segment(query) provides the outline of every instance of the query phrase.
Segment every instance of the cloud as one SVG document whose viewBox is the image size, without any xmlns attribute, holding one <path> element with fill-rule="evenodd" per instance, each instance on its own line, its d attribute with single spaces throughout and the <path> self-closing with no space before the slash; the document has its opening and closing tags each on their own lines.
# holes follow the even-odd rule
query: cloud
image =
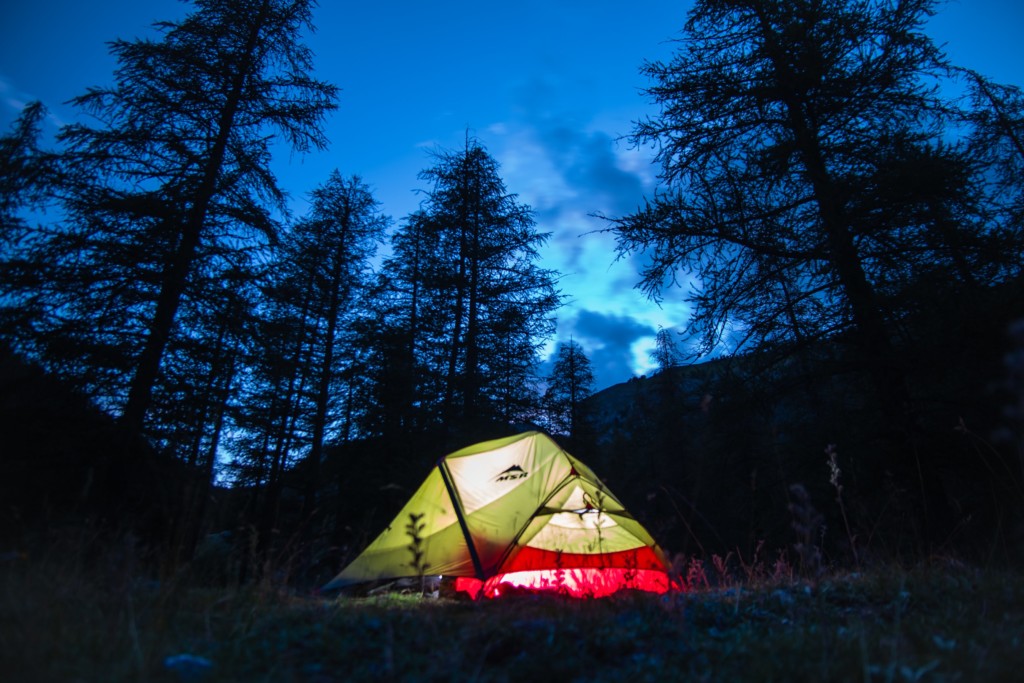
<svg viewBox="0 0 1024 683">
<path fill-rule="evenodd" d="M 637 372 L 637 343 L 656 335 L 656 328 L 636 318 L 626 315 L 609 314 L 585 309 L 580 311 L 567 325 L 571 337 L 583 347 L 594 369 L 596 388 L 602 389 L 632 377 Z"/>
<path fill-rule="evenodd" d="M 17 118 L 28 104 L 41 99 L 16 87 L 9 79 L 0 73 L 0 102 L 4 106 L 0 108 L 0 130 L 7 132 L 11 123 Z M 52 107 L 46 105 L 46 114 L 43 120 L 51 126 L 51 133 L 55 132 L 65 124 L 64 120 L 54 112 Z"/>
<path fill-rule="evenodd" d="M 0 75 L 0 100 L 9 111 L 4 111 L 2 115 L 2 119 L 5 123 L 9 118 L 12 119 L 17 117 L 27 104 L 29 100 L 23 93 L 18 92 L 8 80 L 2 75 Z"/>
<path fill-rule="evenodd" d="M 600 215 L 614 217 L 632 213 L 654 192 L 657 170 L 652 163 L 653 150 L 632 148 L 613 127 L 630 125 L 600 112 L 581 113 L 579 103 L 569 101 L 553 74 L 519 85 L 513 118 L 489 125 L 485 144 L 501 165 L 501 174 L 507 188 L 532 207 L 539 231 L 552 233 L 542 255 L 541 266 L 561 273 L 559 286 L 567 301 L 559 312 L 556 338 L 549 343 L 548 352 L 553 353 L 558 343 L 574 339 L 583 346 L 594 366 L 597 388 L 603 388 L 651 370 L 649 355 L 658 326 L 677 328 L 684 324 L 687 308 L 678 296 L 658 307 L 634 287 L 639 282 L 642 259 L 632 255 L 618 259 L 616 238 Z"/>
<path fill-rule="evenodd" d="M 611 225 L 597 215 L 618 216 L 632 212 L 654 191 L 655 171 L 651 163 L 652 151 L 633 149 L 611 128 L 617 122 L 610 120 L 595 121 L 600 112 L 578 113 L 578 103 L 567 101 L 553 76 L 532 80 L 519 86 L 515 119 L 491 125 L 487 130 L 496 136 L 487 143 L 500 163 L 507 186 L 534 209 L 539 229 L 552 233 L 550 248 L 561 258 L 558 269 L 564 272 L 607 270 L 615 259 L 615 243 L 612 235 L 601 233 Z M 596 252 L 600 252 L 600 265 L 591 261 Z"/>
<path fill-rule="evenodd" d="M 642 199 L 646 189 L 644 179 L 637 174 L 622 167 L 617 154 L 618 143 L 611 134 L 599 130 L 583 131 L 561 126 L 537 129 L 537 133 L 568 185 L 579 190 L 577 195 L 588 212 L 618 215 L 631 211 Z"/>
<path fill-rule="evenodd" d="M 539 230 L 551 233 L 546 266 L 567 274 L 585 274 L 594 282 L 607 284 L 609 270 L 616 261 L 615 237 L 606 231 L 611 225 L 597 215 L 617 216 L 635 210 L 646 194 L 653 191 L 653 173 L 641 173 L 635 150 L 627 149 L 606 131 L 578 129 L 567 122 L 556 121 L 550 116 L 523 121 L 494 124 L 488 128 L 495 137 L 486 142 L 501 165 L 502 176 L 508 188 L 533 209 Z M 636 280 L 635 271 L 627 276 Z"/>
<path fill-rule="evenodd" d="M 561 199 L 571 200 L 560 208 L 582 211 L 586 214 L 602 212 L 614 215 L 631 211 L 653 187 L 654 176 L 651 166 L 651 149 L 634 149 L 620 139 L 623 132 L 616 127 L 630 128 L 632 124 L 624 119 L 597 119 L 604 114 L 599 111 L 584 111 L 585 104 L 571 97 L 572 87 L 552 73 L 518 84 L 513 91 L 515 120 L 493 124 L 487 130 L 509 135 L 503 157 L 527 156 L 534 163 L 541 162 L 540 172 L 556 181 L 566 191 Z M 509 162 L 502 158 L 503 167 Z"/>
</svg>

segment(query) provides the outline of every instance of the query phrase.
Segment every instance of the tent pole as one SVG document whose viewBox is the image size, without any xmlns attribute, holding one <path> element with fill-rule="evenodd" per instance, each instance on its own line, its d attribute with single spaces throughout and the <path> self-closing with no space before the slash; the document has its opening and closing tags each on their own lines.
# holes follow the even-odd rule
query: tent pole
<svg viewBox="0 0 1024 683">
<path fill-rule="evenodd" d="M 485 580 L 484 574 L 481 562 L 468 528 L 463 512 L 460 498 L 458 497 L 449 473 L 446 461 L 442 459 L 438 466 L 444 483 L 453 505 L 458 521 L 469 551 L 477 577 L 481 581 Z"/>
</svg>

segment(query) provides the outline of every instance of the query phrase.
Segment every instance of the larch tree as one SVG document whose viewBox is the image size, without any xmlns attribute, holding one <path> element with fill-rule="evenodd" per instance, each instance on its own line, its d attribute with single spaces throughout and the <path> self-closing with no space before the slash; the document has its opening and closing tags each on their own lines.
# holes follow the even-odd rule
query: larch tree
<svg viewBox="0 0 1024 683">
<path fill-rule="evenodd" d="M 351 322 L 357 303 L 361 303 L 367 290 L 370 260 L 383 240 L 390 219 L 381 213 L 379 204 L 359 177 L 344 177 L 336 171 L 311 194 L 311 208 L 308 216 L 297 223 L 292 232 L 288 266 L 297 272 L 299 280 L 308 280 L 309 286 L 299 294 L 305 298 L 304 306 L 309 321 L 306 327 L 310 335 L 311 387 L 308 499 L 315 499 L 320 466 L 329 429 L 336 418 L 336 412 L 330 409 L 338 405 L 343 394 L 338 385 L 345 368 L 353 365 L 352 355 L 341 351 L 351 348 Z M 350 432 L 346 424 L 343 432 Z"/>
<path fill-rule="evenodd" d="M 970 131 L 969 156 L 976 170 L 975 175 L 982 186 L 983 205 L 988 223 L 1001 237 L 989 255 L 989 262 L 997 269 L 997 273 L 989 273 L 990 277 L 998 278 L 1012 276 L 1019 271 L 1019 265 L 1024 259 L 1024 91 L 1018 86 L 995 83 L 977 72 L 955 67 L 954 72 L 967 86 L 965 110 L 967 122 Z"/>
<path fill-rule="evenodd" d="M 993 103 L 1011 104 L 1013 91 L 986 102 L 980 84 L 974 103 L 989 113 L 974 117 L 943 90 L 952 68 L 923 30 L 938 6 L 937 0 L 696 0 L 671 61 L 647 63 L 644 70 L 654 83 L 648 90 L 661 112 L 635 125 L 634 143 L 654 146 L 662 186 L 643 209 L 613 221 L 621 255 L 647 254 L 641 288 L 658 298 L 682 271 L 694 276 L 689 327 L 703 354 L 720 348 L 778 358 L 825 340 L 841 349 L 870 382 L 890 460 L 902 484 L 932 500 L 941 500 L 941 485 L 918 455 L 919 413 L 907 377 L 928 338 L 908 324 L 916 316 L 966 292 L 1020 276 L 1020 226 L 1009 211 L 993 211 L 984 189 L 993 189 L 995 164 L 984 160 L 987 144 L 971 145 L 972 130 L 998 138 L 1003 149 L 1014 149 L 1015 133 Z"/>
<path fill-rule="evenodd" d="M 409 433 L 423 429 L 436 418 L 440 403 L 439 373 L 432 371 L 442 363 L 430 353 L 438 347 L 434 342 L 442 336 L 444 315 L 432 313 L 431 308 L 435 300 L 432 274 L 439 265 L 436 256 L 440 247 L 440 234 L 424 211 L 412 213 L 391 237 L 391 256 L 383 263 L 373 290 L 372 301 L 360 337 L 365 359 L 364 372 L 371 382 L 375 409 L 365 413 L 362 420 L 364 431 L 369 434 Z"/>
<path fill-rule="evenodd" d="M 642 287 L 656 297 L 681 268 L 697 275 L 697 287 L 690 297 L 696 308 L 690 326 L 705 353 L 718 346 L 728 330 L 736 350 L 794 347 L 819 338 L 847 337 L 896 415 L 903 412 L 906 399 L 901 358 L 894 347 L 895 325 L 901 314 L 900 294 L 923 268 L 940 268 L 953 280 L 982 268 L 995 230 L 968 220 L 974 189 L 964 176 L 966 150 L 945 140 L 953 119 L 937 85 L 947 68 L 942 55 L 921 30 L 937 4 L 932 0 L 844 0 L 750 1 L 700 0 L 693 8 L 674 60 L 645 66 L 654 84 L 649 90 L 662 113 L 636 125 L 635 142 L 656 146 L 663 187 L 644 209 L 614 222 L 622 253 L 648 252 Z"/>
<path fill-rule="evenodd" d="M 10 133 L 0 136 L 0 245 L 6 250 L 25 235 L 27 224 L 22 212 L 43 201 L 49 167 L 47 156 L 38 146 L 41 122 L 46 112 L 39 102 L 27 104 L 14 122 Z"/>
<path fill-rule="evenodd" d="M 235 463 L 243 477 L 263 493 L 257 530 L 259 551 L 265 551 L 275 520 L 283 473 L 301 460 L 305 460 L 306 511 L 313 509 L 320 483 L 320 465 L 331 436 L 343 440 L 352 430 L 345 406 L 357 374 L 353 372 L 355 323 L 363 307 L 370 276 L 370 261 L 383 239 L 389 219 L 380 212 L 379 204 L 359 176 L 346 177 L 335 171 L 310 194 L 310 209 L 283 235 L 268 277 L 245 391 L 246 405 L 238 414 L 246 434 L 233 445 Z"/>
<path fill-rule="evenodd" d="M 662 372 L 670 370 L 680 364 L 680 352 L 674 339 L 675 333 L 671 330 L 661 327 L 659 327 L 655 337 L 655 347 L 650 353 L 650 357 L 656 364 L 659 371 Z"/>
<path fill-rule="evenodd" d="M 40 103 L 31 103 L 24 108 L 14 123 L 11 132 L 0 137 L 0 338 L 12 345 L 29 330 L 34 308 L 33 294 L 39 282 L 39 273 L 32 263 L 26 260 L 19 247 L 33 231 L 24 213 L 41 208 L 46 204 L 53 180 L 53 157 L 39 149 L 40 126 L 46 112 Z"/>
<path fill-rule="evenodd" d="M 557 432 L 573 436 L 581 424 L 582 417 L 581 402 L 593 393 L 595 381 L 591 363 L 580 343 L 571 340 L 558 346 L 555 360 L 551 373 L 547 378 L 547 387 L 544 398 L 548 421 Z"/>
<path fill-rule="evenodd" d="M 405 310 L 416 319 L 411 331 L 418 363 L 424 368 L 421 385 L 426 400 L 439 399 L 436 421 L 446 425 L 453 420 L 493 419 L 512 412 L 511 403 L 522 403 L 523 396 L 511 397 L 510 382 L 525 388 L 529 378 L 526 369 L 536 366 L 539 349 L 553 328 L 552 315 L 560 303 L 554 272 L 538 267 L 539 251 L 548 236 L 536 230 L 531 209 L 506 190 L 497 163 L 477 140 L 468 138 L 463 150 L 438 153 L 435 165 L 420 175 L 433 185 L 414 224 L 397 236 L 403 255 L 418 254 L 414 273 L 408 263 L 390 267 L 392 272 L 406 274 L 393 281 L 406 292 L 406 301 L 414 307 Z M 417 251 L 417 245 L 431 245 L 430 252 Z M 406 278 L 411 274 L 417 278 L 416 284 Z"/>
<path fill-rule="evenodd" d="M 36 262 L 43 264 L 50 278 L 46 337 L 50 353 L 63 351 L 91 373 L 109 409 L 120 411 L 123 427 L 136 433 L 143 428 L 181 308 L 203 298 L 199 283 L 235 267 L 231 255 L 274 243 L 279 215 L 285 213 L 284 197 L 269 166 L 272 146 L 280 139 L 299 152 L 326 146 L 321 127 L 324 115 L 334 108 L 336 87 L 311 78 L 312 54 L 302 41 L 302 32 L 311 30 L 312 0 L 195 0 L 195 10 L 179 21 L 157 23 L 158 40 L 114 40 L 110 49 L 118 64 L 114 86 L 93 88 L 72 102 L 92 120 L 64 126 L 58 137 L 63 146 L 65 222 L 35 240 Z"/>
</svg>

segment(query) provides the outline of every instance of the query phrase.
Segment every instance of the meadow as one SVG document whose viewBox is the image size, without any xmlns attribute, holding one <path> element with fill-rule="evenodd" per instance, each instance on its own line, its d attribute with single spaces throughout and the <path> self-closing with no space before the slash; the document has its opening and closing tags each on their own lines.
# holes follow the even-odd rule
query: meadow
<svg viewBox="0 0 1024 683">
<path fill-rule="evenodd" d="M 972 681 L 1018 680 L 1024 664 L 1024 576 L 1006 569 L 971 566 L 943 557 L 907 566 L 888 564 L 854 572 L 826 570 L 814 580 L 772 570 L 744 575 L 743 567 L 691 559 L 681 580 L 689 589 L 665 595 L 621 594 L 605 599 L 578 600 L 556 596 L 518 595 L 476 602 L 443 592 L 438 598 L 411 592 L 385 592 L 369 597 L 335 597 L 264 583 L 245 586 L 205 586 L 184 574 L 160 580 L 146 578 L 129 550 L 85 540 L 76 551 L 54 550 L 37 557 L 16 553 L 0 559 L 0 678 L 6 681 L 308 681 L 312 683 L 351 681 Z"/>
</svg>

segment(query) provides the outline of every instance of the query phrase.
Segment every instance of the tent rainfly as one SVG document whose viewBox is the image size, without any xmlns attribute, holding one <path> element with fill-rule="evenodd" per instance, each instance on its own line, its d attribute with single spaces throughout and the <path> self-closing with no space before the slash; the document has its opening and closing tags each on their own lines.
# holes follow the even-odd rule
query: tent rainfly
<svg viewBox="0 0 1024 683">
<path fill-rule="evenodd" d="M 663 593 L 672 587 L 664 554 L 643 526 L 637 522 L 588 467 L 560 448 L 550 437 L 538 432 L 528 432 L 474 445 L 444 456 L 388 527 L 323 589 L 332 590 L 367 582 L 428 575 L 455 578 L 455 588 L 474 597 L 496 597 L 510 588 L 560 592 L 579 597 L 603 597 L 624 588 Z"/>
</svg>

